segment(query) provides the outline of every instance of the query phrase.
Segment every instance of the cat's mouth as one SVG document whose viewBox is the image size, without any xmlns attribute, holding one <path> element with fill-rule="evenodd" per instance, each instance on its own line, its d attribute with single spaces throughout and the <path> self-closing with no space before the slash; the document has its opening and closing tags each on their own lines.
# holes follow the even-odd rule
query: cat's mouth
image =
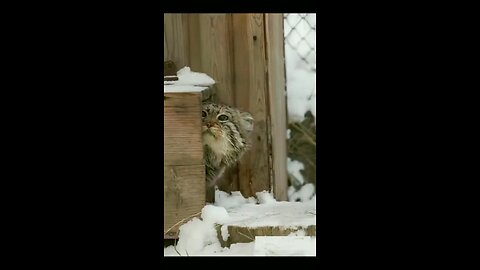
<svg viewBox="0 0 480 270">
<path fill-rule="evenodd" d="M 222 130 L 219 128 L 214 126 L 209 128 L 205 126 L 203 126 L 203 133 L 209 134 L 215 137 L 216 138 L 220 138 L 222 135 Z"/>
</svg>

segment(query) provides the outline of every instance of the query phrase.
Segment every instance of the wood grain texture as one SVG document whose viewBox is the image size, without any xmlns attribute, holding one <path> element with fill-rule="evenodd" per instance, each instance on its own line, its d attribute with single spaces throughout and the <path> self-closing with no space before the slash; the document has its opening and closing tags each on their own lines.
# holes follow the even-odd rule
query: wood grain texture
<svg viewBox="0 0 480 270">
<path fill-rule="evenodd" d="M 188 222 L 188 219 L 184 222 L 175 226 L 176 223 L 193 215 L 200 213 L 205 204 L 205 169 L 203 165 L 192 165 L 188 166 L 164 166 L 164 234 L 164 238 L 169 239 L 178 237 L 178 227 L 184 223 Z M 173 227 L 166 235 L 165 232 Z"/>
<path fill-rule="evenodd" d="M 288 187 L 287 170 L 287 139 L 286 135 L 287 125 L 286 94 L 284 43 L 284 36 L 283 25 L 284 21 L 283 14 L 266 14 L 266 27 L 267 65 L 267 72 L 268 95 L 270 111 L 269 113 L 271 126 L 270 139 L 271 143 L 268 147 L 272 149 L 272 181 L 274 197 L 279 201 L 289 200 L 287 192 Z"/>
<path fill-rule="evenodd" d="M 203 159 L 203 149 L 201 137 L 201 93 L 190 94 L 178 93 L 175 94 L 171 93 L 172 99 L 165 100 L 164 115 L 164 163 L 167 165 L 195 165 L 204 164 Z M 182 107 L 169 107 L 171 102 L 176 103 L 181 98 L 172 98 L 176 96 L 185 97 L 184 102 L 191 100 L 187 97 L 196 97 L 192 99 L 192 104 L 183 104 L 190 106 Z"/>
<path fill-rule="evenodd" d="M 234 39 L 235 77 L 235 106 L 242 110 L 250 112 L 255 120 L 255 127 L 251 136 L 252 146 L 239 163 L 239 187 L 242 194 L 247 197 L 254 196 L 255 192 L 259 192 L 264 190 L 271 191 L 268 157 L 269 153 L 267 138 L 268 133 L 267 118 L 268 113 L 267 106 L 266 60 L 265 49 L 264 18 L 263 14 L 233 14 L 233 27 L 235 31 Z"/>
<path fill-rule="evenodd" d="M 217 97 L 218 101 L 231 105 L 234 99 L 234 95 L 233 61 L 233 52 L 231 21 L 232 14 L 199 14 L 198 19 L 199 31 L 198 44 L 190 44 L 193 46 L 200 46 L 200 53 L 191 56 L 191 62 L 201 64 L 198 68 L 202 72 L 209 74 L 216 82 L 216 86 L 218 90 Z M 194 57 L 200 57 L 200 59 L 193 60 Z"/>
<path fill-rule="evenodd" d="M 175 107 L 179 108 L 186 107 L 199 107 L 201 103 L 201 98 L 203 94 L 200 92 L 187 92 L 185 93 L 164 93 L 164 107 Z"/>
<path fill-rule="evenodd" d="M 231 105 L 235 105 L 235 89 L 234 85 L 235 81 L 234 72 L 233 36 L 235 35 L 232 28 L 232 14 L 190 14 L 189 19 L 189 38 L 191 42 L 190 47 L 190 63 L 193 70 L 197 70 L 206 73 L 216 81 L 214 95 L 211 96 L 210 101 Z M 223 182 L 227 182 L 229 186 L 234 186 L 238 187 L 238 175 L 229 171 L 224 174 L 218 185 Z M 226 188 L 225 191 L 239 190 L 237 189 L 230 189 Z"/>
<path fill-rule="evenodd" d="M 203 151 L 201 137 L 201 102 L 203 95 L 202 91 L 194 93 L 165 93 L 164 96 L 164 239 L 172 239 L 178 237 L 178 227 L 184 223 L 174 224 L 201 211 L 205 203 L 205 170 L 203 158 Z"/>
<path fill-rule="evenodd" d="M 316 236 L 316 225 L 312 225 L 304 227 L 297 227 L 291 228 L 276 226 L 268 226 L 252 228 L 247 227 L 233 226 L 228 226 L 227 229 L 229 236 L 227 240 L 223 240 L 221 229 L 222 225 L 216 225 L 217 237 L 218 238 L 222 247 L 229 247 L 233 244 L 240 243 L 248 243 L 253 242 L 256 236 L 287 236 L 292 233 L 297 231 L 304 230 L 305 232 L 305 236 Z"/>
<path fill-rule="evenodd" d="M 182 68 L 187 64 L 189 56 L 188 43 L 189 45 L 188 34 L 188 30 L 186 17 L 182 14 L 170 14 L 166 13 L 168 14 L 164 14 L 164 55 L 166 51 L 166 59 L 174 61 L 177 65 L 178 68 Z M 164 57 L 165 60 L 165 54 Z"/>
<path fill-rule="evenodd" d="M 167 61 L 168 59 L 167 43 L 166 41 L 165 28 L 164 31 L 164 61 Z"/>
</svg>

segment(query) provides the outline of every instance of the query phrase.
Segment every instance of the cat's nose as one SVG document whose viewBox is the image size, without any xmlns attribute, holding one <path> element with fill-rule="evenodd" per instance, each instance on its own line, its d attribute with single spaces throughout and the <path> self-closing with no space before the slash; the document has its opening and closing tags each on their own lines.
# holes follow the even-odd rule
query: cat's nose
<svg viewBox="0 0 480 270">
<path fill-rule="evenodd" d="M 208 123 L 206 124 L 208 128 L 209 128 L 213 126 L 213 123 Z"/>
</svg>

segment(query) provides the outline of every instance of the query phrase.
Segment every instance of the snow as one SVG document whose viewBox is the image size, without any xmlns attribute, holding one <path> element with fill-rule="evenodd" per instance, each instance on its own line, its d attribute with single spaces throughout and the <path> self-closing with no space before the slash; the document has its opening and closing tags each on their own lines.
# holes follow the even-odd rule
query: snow
<svg viewBox="0 0 480 270">
<path fill-rule="evenodd" d="M 298 232 L 292 233 L 286 237 L 256 237 L 254 242 L 233 244 L 228 248 L 222 248 L 218 239 L 215 227 L 217 223 L 221 225 L 221 235 L 224 240 L 228 239 L 227 225 L 239 225 L 253 228 L 259 226 L 277 226 L 297 228 L 316 224 L 316 207 L 314 199 L 306 202 L 277 202 L 270 193 L 264 191 L 257 193 L 258 200 L 254 198 L 244 198 L 239 192 L 235 192 L 230 195 L 222 191 L 216 190 L 216 198 L 222 198 L 213 205 L 207 205 L 202 209 L 201 218 L 194 218 L 180 227 L 179 239 L 175 246 L 164 247 L 164 256 L 211 256 L 254 256 L 293 255 L 308 256 L 315 255 L 315 246 L 316 237 L 305 237 L 305 233 L 301 228 Z"/>
<path fill-rule="evenodd" d="M 303 256 L 307 255 L 314 256 L 316 255 L 316 243 L 314 238 L 302 236 L 294 236 L 291 235 L 287 236 L 256 237 L 254 249 L 254 255 L 273 256 Z"/>
<path fill-rule="evenodd" d="M 304 178 L 300 171 L 300 170 L 304 170 L 304 164 L 299 161 L 295 160 L 290 159 L 292 158 L 287 158 L 287 170 L 290 175 L 291 175 L 295 178 L 294 181 L 297 181 L 296 185 L 303 185 L 305 182 Z"/>
<path fill-rule="evenodd" d="M 198 72 L 191 71 L 190 67 L 185 67 L 181 69 L 177 72 L 178 81 L 164 81 L 164 93 L 169 92 L 198 92 L 202 91 L 215 83 L 213 79 L 206 74 Z"/>
<path fill-rule="evenodd" d="M 305 113 L 310 110 L 316 118 L 316 30 L 312 30 L 312 26 L 316 26 L 316 14 L 309 14 L 303 20 L 300 14 L 290 14 L 285 18 L 284 31 L 286 40 L 285 45 L 285 54 L 287 85 L 287 101 L 289 122 L 301 122 L 304 118 Z M 306 62 L 301 59 L 301 55 L 306 58 Z"/>
<path fill-rule="evenodd" d="M 271 204 L 276 202 L 276 201 L 272 196 L 271 194 L 266 191 L 262 191 L 264 192 L 257 192 L 256 195 L 257 198 L 259 203 L 262 204 Z"/>
<path fill-rule="evenodd" d="M 311 183 L 310 183 L 303 185 L 298 191 L 292 186 L 290 186 L 287 192 L 288 192 L 289 201 L 293 202 L 298 201 L 307 201 L 311 200 L 315 193 L 315 186 Z"/>
<path fill-rule="evenodd" d="M 288 14 L 285 18 L 284 26 L 285 46 L 286 82 L 287 86 L 287 98 L 288 120 L 290 123 L 295 122 L 302 122 L 305 118 L 305 113 L 310 111 L 316 119 L 316 14 Z M 290 201 L 303 201 L 310 200 L 315 192 L 315 187 L 311 184 L 304 184 L 307 182 L 299 171 L 305 169 L 304 164 L 298 161 L 289 159 L 287 161 L 287 169 L 292 181 L 292 186 L 289 187 L 288 196 Z M 291 139 L 291 131 L 287 129 L 287 138 Z"/>
<path fill-rule="evenodd" d="M 222 223 L 229 219 L 229 217 L 228 213 L 225 208 L 212 205 L 207 205 L 202 209 L 201 216 L 202 220 L 209 223 Z"/>
<path fill-rule="evenodd" d="M 246 203 L 256 204 L 256 200 L 253 198 L 245 199 L 239 191 L 232 192 L 231 196 L 228 193 L 217 190 L 216 189 L 215 196 L 215 205 L 223 207 L 227 209 L 238 207 Z"/>
</svg>

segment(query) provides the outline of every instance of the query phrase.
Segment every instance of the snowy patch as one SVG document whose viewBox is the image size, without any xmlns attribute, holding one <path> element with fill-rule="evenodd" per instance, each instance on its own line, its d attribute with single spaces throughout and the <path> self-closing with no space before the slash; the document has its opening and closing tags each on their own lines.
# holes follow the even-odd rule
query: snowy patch
<svg viewBox="0 0 480 270">
<path fill-rule="evenodd" d="M 298 201 L 306 202 L 311 200 L 315 193 L 315 187 L 312 183 L 308 183 L 299 188 L 301 189 L 297 191 L 296 192 L 294 187 L 290 185 L 288 192 L 289 201 L 293 202 Z"/>
<path fill-rule="evenodd" d="M 304 120 L 304 116 L 307 111 L 311 111 L 316 118 L 316 30 L 312 30 L 312 27 L 316 26 L 316 15 L 312 14 L 305 16 L 307 14 L 288 14 L 284 27 L 284 32 L 286 40 L 285 45 L 286 80 L 287 86 L 287 103 L 289 122 L 300 122 Z M 291 29 L 293 25 L 296 29 Z M 305 62 L 301 57 L 305 57 Z"/>
<path fill-rule="evenodd" d="M 179 81 L 174 81 L 176 85 L 191 85 L 210 86 L 216 83 L 215 82 L 215 81 L 205 73 L 195 72 L 191 71 L 190 67 L 184 67 L 177 72 L 178 80 Z"/>
<path fill-rule="evenodd" d="M 257 192 L 256 194 L 259 204 L 269 204 L 274 203 L 277 201 L 272 197 L 274 196 L 270 193 L 266 191 L 261 191 L 263 192 Z"/>
<path fill-rule="evenodd" d="M 294 177 L 294 179 L 293 180 L 298 182 L 297 185 L 302 185 L 305 181 L 302 174 L 301 174 L 300 170 L 304 170 L 304 164 L 296 160 L 293 160 L 289 158 L 287 158 L 287 170 L 290 175 Z"/>
<path fill-rule="evenodd" d="M 207 74 L 196 72 L 191 71 L 190 67 L 185 67 L 181 69 L 177 72 L 178 81 L 164 81 L 164 93 L 171 92 L 199 92 L 204 90 L 208 88 L 208 86 L 215 84 L 215 81 L 210 77 Z"/>
<path fill-rule="evenodd" d="M 214 223 L 219 223 L 219 224 L 223 223 L 229 219 L 229 216 L 225 208 L 212 205 L 207 205 L 202 209 L 201 216 L 201 217 L 204 222 L 213 224 Z"/>
<path fill-rule="evenodd" d="M 228 226 L 223 225 L 221 228 L 222 239 L 225 241 L 227 241 L 229 236 L 230 236 L 228 230 Z"/>
<path fill-rule="evenodd" d="M 247 203 L 255 204 L 256 202 L 255 198 L 251 198 L 245 199 L 239 191 L 232 192 L 232 194 L 231 195 L 225 192 L 216 189 L 215 194 L 215 201 L 214 205 L 216 206 L 220 206 L 225 208 L 228 209 L 240 206 Z"/>
<path fill-rule="evenodd" d="M 236 207 L 231 207 L 228 211 L 229 218 L 228 221 L 222 224 L 227 225 L 246 226 L 253 228 L 267 226 L 279 226 L 291 228 L 303 227 L 307 227 L 311 225 L 316 225 L 316 218 L 314 214 L 316 206 L 314 201 L 296 202 L 277 202 L 269 192 L 260 192 L 256 194 L 258 195 L 260 204 L 256 204 L 244 198 L 243 203 L 238 203 Z M 236 194 L 235 198 L 240 197 L 244 197 L 240 194 Z"/>
<path fill-rule="evenodd" d="M 183 256 L 195 255 L 202 254 L 203 252 L 208 246 L 213 245 L 217 249 L 221 246 L 217 238 L 215 228 L 213 224 L 206 222 L 202 221 L 197 218 L 195 218 L 180 227 L 179 240 L 176 246 L 176 252 L 173 247 L 169 247 L 164 250 L 164 255 L 178 255 L 177 251 Z"/>
<path fill-rule="evenodd" d="M 297 245 L 299 237 L 305 236 L 305 232 L 301 230 L 286 237 L 276 239 L 269 237 L 265 238 L 258 249 L 257 242 L 232 244 L 229 248 L 222 248 L 217 237 L 216 224 L 221 224 L 221 237 L 226 241 L 229 236 L 227 226 L 232 225 L 252 227 L 263 226 L 279 226 L 290 228 L 306 227 L 316 224 L 316 210 L 315 199 L 307 202 L 277 202 L 269 192 L 257 192 L 258 202 L 253 198 L 245 199 L 240 192 L 235 192 L 230 195 L 217 189 L 216 197 L 222 199 L 214 205 L 207 205 L 202 210 L 201 219 L 194 218 L 187 223 L 180 226 L 179 240 L 175 247 L 171 246 L 164 248 L 164 256 L 201 256 L 216 256 L 275 255 L 315 255 L 315 237 L 304 240 L 302 245 Z M 289 248 L 285 248 L 288 241 L 296 242 Z M 225 209 L 225 204 L 230 209 Z"/>
<path fill-rule="evenodd" d="M 254 255 L 261 256 L 316 256 L 316 237 L 296 236 L 265 236 L 263 237 L 256 237 L 255 242 L 254 251 Z"/>
<path fill-rule="evenodd" d="M 311 110 L 313 115 L 316 115 L 316 78 L 315 80 L 316 73 L 307 70 L 290 68 L 295 70 L 289 72 L 287 64 L 287 105 L 289 122 L 302 122 L 305 118 L 305 113 Z"/>
</svg>

